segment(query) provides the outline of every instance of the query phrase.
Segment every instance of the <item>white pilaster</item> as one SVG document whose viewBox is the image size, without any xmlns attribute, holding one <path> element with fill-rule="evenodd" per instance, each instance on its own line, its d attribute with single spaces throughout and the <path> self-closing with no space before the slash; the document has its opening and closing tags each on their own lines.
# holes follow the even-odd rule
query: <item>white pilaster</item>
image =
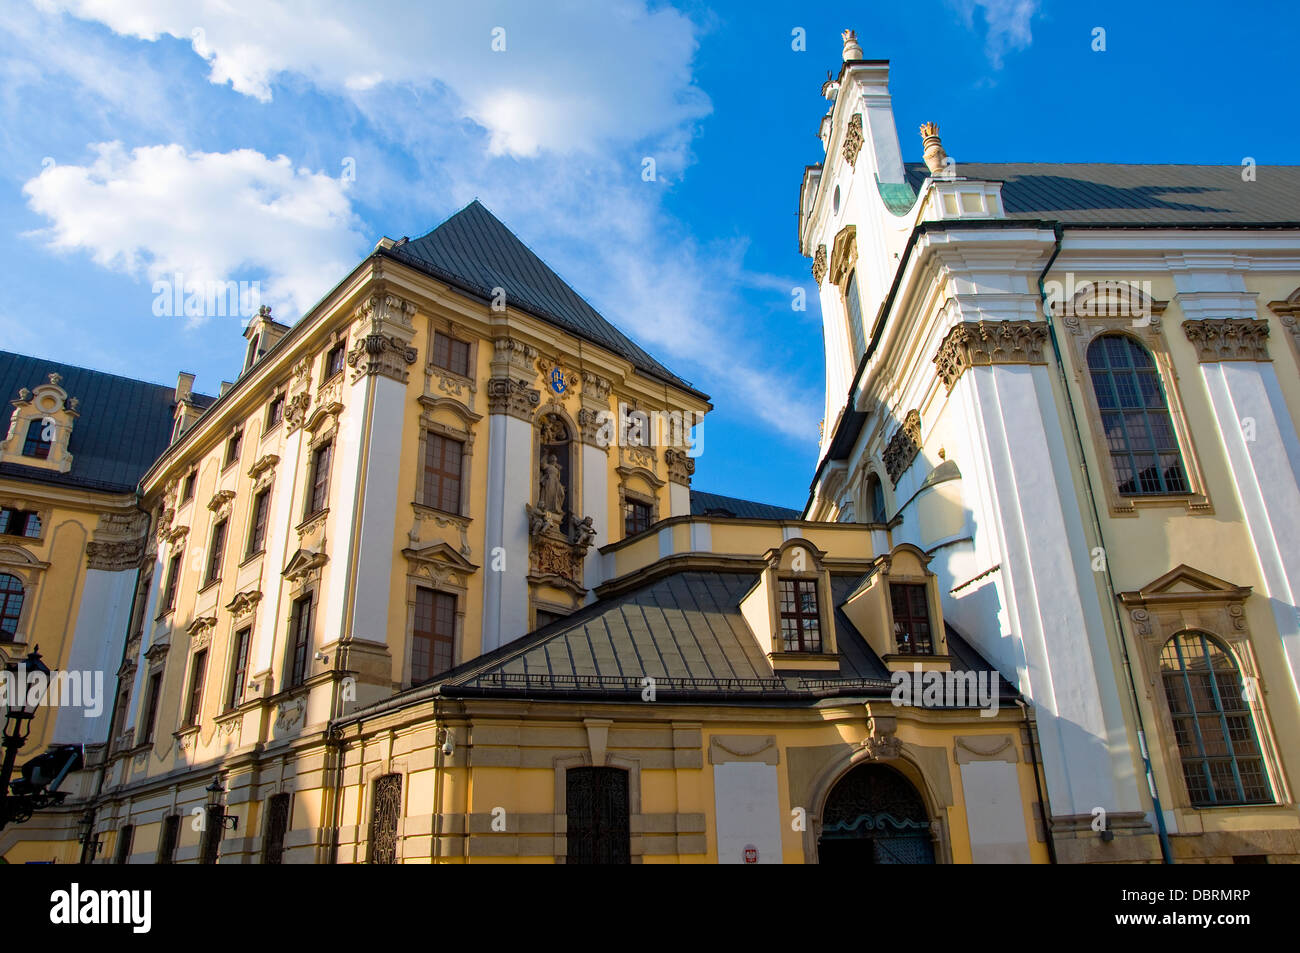
<svg viewBox="0 0 1300 953">
<path fill-rule="evenodd" d="M 531 501 L 532 426 L 526 421 L 506 413 L 489 414 L 488 423 L 489 457 L 485 536 L 487 551 L 485 555 L 487 570 L 484 581 L 484 618 L 482 651 L 486 653 L 526 633 L 528 609 L 529 540 L 525 504 Z"/>
<path fill-rule="evenodd" d="M 61 698 L 53 739 L 55 743 L 78 744 L 100 744 L 108 737 L 116 679 L 116 675 L 129 622 L 136 572 L 131 570 L 115 571 L 87 569 L 71 647 L 64 671 L 69 674 L 62 684 L 70 688 L 70 680 L 75 674 L 81 698 L 75 699 Z"/>
<path fill-rule="evenodd" d="M 581 447 L 583 516 L 592 516 L 596 535 L 584 561 L 584 586 L 589 590 L 588 601 L 595 600 L 591 591 L 604 580 L 602 561 L 597 550 L 611 539 L 610 527 L 603 524 L 609 519 L 608 472 L 609 463 L 607 453 L 604 449 L 584 443 Z"/>
</svg>

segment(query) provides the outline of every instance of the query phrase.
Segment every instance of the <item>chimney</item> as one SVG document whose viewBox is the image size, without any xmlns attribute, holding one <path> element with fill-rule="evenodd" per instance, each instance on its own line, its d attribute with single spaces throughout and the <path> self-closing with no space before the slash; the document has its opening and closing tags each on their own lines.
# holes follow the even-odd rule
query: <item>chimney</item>
<svg viewBox="0 0 1300 953">
<path fill-rule="evenodd" d="M 174 397 L 175 402 L 179 404 L 189 399 L 193 391 L 193 386 L 195 379 L 195 375 L 184 372 L 179 372 Z"/>
<path fill-rule="evenodd" d="M 923 139 L 923 158 L 932 176 L 948 175 L 947 155 L 942 145 L 939 135 L 939 127 L 937 123 L 928 122 L 920 126 L 920 133 Z"/>
<path fill-rule="evenodd" d="M 842 58 L 844 62 L 858 61 L 864 59 L 864 55 L 862 49 L 858 43 L 855 31 L 847 29 L 842 32 L 843 44 Z"/>
</svg>

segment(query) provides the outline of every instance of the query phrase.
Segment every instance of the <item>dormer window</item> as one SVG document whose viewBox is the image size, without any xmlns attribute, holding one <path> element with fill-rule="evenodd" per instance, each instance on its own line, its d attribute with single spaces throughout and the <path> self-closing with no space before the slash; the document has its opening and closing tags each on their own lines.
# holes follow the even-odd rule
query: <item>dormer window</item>
<svg viewBox="0 0 1300 953">
<path fill-rule="evenodd" d="M 934 650 L 928 604 L 927 587 L 923 584 L 892 583 L 889 585 L 895 637 L 898 653 L 908 655 L 934 655 Z"/>
<path fill-rule="evenodd" d="M 245 370 L 252 367 L 257 359 L 261 336 L 255 334 L 250 341 L 246 357 Z"/>
<path fill-rule="evenodd" d="M 782 578 L 778 582 L 779 613 L 783 651 L 788 652 L 821 653 L 820 617 L 817 590 L 817 580 L 813 578 Z"/>
<path fill-rule="evenodd" d="M 52 444 L 49 438 L 53 433 L 46 435 L 46 422 L 39 417 L 30 421 L 27 431 L 22 452 L 23 456 L 43 460 L 48 459 Z M 52 421 L 48 430 L 53 431 Z"/>
<path fill-rule="evenodd" d="M 326 356 L 324 379 L 327 381 L 342 373 L 344 366 L 344 344 L 340 342 L 329 349 Z"/>
</svg>

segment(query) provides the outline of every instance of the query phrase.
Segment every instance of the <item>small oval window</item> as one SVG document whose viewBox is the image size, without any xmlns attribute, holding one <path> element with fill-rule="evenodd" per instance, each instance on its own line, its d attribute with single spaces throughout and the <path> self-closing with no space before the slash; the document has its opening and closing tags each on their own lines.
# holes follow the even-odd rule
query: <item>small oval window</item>
<svg viewBox="0 0 1300 953">
<path fill-rule="evenodd" d="M 840 187 L 836 185 L 833 195 L 833 212 L 837 215 L 840 207 Z"/>
</svg>

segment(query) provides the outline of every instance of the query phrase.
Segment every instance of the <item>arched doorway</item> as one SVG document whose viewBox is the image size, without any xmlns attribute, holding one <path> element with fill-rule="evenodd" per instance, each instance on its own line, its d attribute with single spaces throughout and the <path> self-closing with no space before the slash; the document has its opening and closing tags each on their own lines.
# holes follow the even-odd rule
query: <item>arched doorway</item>
<svg viewBox="0 0 1300 953">
<path fill-rule="evenodd" d="M 886 765 L 869 763 L 855 766 L 835 784 L 827 798 L 823 811 L 818 853 L 819 863 L 892 864 L 934 864 L 934 850 L 929 817 L 920 793 L 901 773 Z"/>
</svg>

